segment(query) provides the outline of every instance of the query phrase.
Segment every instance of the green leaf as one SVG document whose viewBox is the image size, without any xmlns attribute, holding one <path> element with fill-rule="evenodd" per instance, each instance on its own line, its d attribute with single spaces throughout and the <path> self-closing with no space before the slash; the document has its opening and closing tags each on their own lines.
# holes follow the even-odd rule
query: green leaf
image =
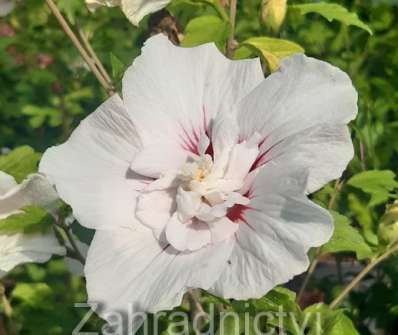
<svg viewBox="0 0 398 335">
<path fill-rule="evenodd" d="M 184 38 L 181 43 L 181 46 L 186 47 L 191 47 L 199 45 L 210 42 L 215 42 L 218 47 L 223 51 L 228 35 L 229 27 L 228 23 L 227 23 L 216 16 L 212 16 L 203 16 L 196 18 L 192 19 L 187 25 L 185 29 Z"/>
<path fill-rule="evenodd" d="M 277 287 L 268 293 L 263 297 L 259 299 L 254 299 L 250 300 L 250 304 L 255 307 L 256 311 L 263 311 L 267 310 L 274 311 L 279 311 L 279 306 L 283 306 L 289 311 L 299 311 L 299 308 L 295 302 L 295 293 L 285 288 Z"/>
<path fill-rule="evenodd" d="M 278 69 L 280 61 L 284 58 L 288 57 L 296 53 L 304 53 L 304 49 L 296 43 L 286 40 L 274 38 L 266 37 L 255 37 L 245 40 L 242 45 L 253 49 L 267 64 L 271 72 L 275 71 Z"/>
<path fill-rule="evenodd" d="M 62 114 L 60 110 L 55 108 L 49 107 L 45 107 L 33 105 L 25 105 L 22 110 L 22 114 L 30 116 L 29 122 L 32 128 L 38 128 L 42 126 L 48 118 L 48 124 L 52 127 L 59 127 L 62 123 Z"/>
<path fill-rule="evenodd" d="M 325 325 L 325 335 L 342 335 L 340 334 L 349 335 L 359 335 L 358 331 L 355 328 L 352 322 L 346 315 L 342 312 L 329 319 L 328 321 Z"/>
<path fill-rule="evenodd" d="M 239 46 L 235 51 L 233 57 L 236 60 L 252 58 L 254 55 L 255 57 L 255 53 L 253 49 L 254 48 L 252 48 L 245 46 Z"/>
<path fill-rule="evenodd" d="M 322 253 L 347 252 L 355 252 L 359 260 L 372 256 L 372 250 L 366 242 L 358 230 L 351 226 L 350 221 L 348 218 L 336 212 L 330 211 L 334 219 L 334 224 L 335 226 L 333 235 L 330 241 L 322 247 Z"/>
<path fill-rule="evenodd" d="M 367 202 L 365 202 L 359 198 L 355 193 L 349 193 L 347 197 L 348 202 L 348 206 L 350 210 L 354 215 L 356 220 L 361 227 L 363 236 L 368 243 L 375 246 L 378 245 L 378 238 L 376 232 L 375 225 L 372 216 L 372 212 Z"/>
<path fill-rule="evenodd" d="M 110 58 L 112 70 L 112 76 L 115 81 L 118 82 L 121 78 L 126 69 L 126 65 L 115 55 L 112 53 L 110 53 Z"/>
<path fill-rule="evenodd" d="M 41 154 L 35 152 L 31 147 L 27 146 L 22 146 L 13 150 L 7 154 L 0 156 L 0 170 L 14 177 L 18 183 L 19 183 L 28 175 L 37 171 L 37 165 L 40 158 Z"/>
<path fill-rule="evenodd" d="M 358 17 L 356 13 L 349 12 L 346 8 L 338 4 L 332 3 L 327 3 L 322 2 L 318 3 L 312 3 L 304 4 L 290 5 L 289 8 L 290 9 L 297 12 L 302 15 L 305 15 L 309 13 L 318 13 L 329 21 L 337 20 L 347 25 L 351 25 L 356 26 L 366 31 L 372 35 L 372 31 L 368 25 L 361 21 Z"/>
<path fill-rule="evenodd" d="M 239 315 L 237 319 L 236 314 L 232 313 L 225 312 L 220 314 L 220 326 L 217 331 L 216 335 L 240 335 L 244 327 L 244 323 L 243 316 Z"/>
<path fill-rule="evenodd" d="M 13 303 L 19 302 L 17 303 L 26 307 L 44 309 L 48 306 L 52 306 L 49 304 L 54 301 L 54 294 L 51 288 L 47 284 L 43 283 L 35 283 L 37 284 L 29 283 L 18 283 L 12 292 L 11 297 Z"/>
<path fill-rule="evenodd" d="M 60 10 L 66 14 L 67 18 L 70 22 L 70 23 L 75 24 L 76 22 L 76 17 L 78 13 L 79 9 L 81 12 L 81 5 L 82 5 L 80 0 L 61 0 L 57 2 L 57 4 Z"/>
<path fill-rule="evenodd" d="M 348 180 L 347 184 L 354 187 L 359 189 L 366 193 L 372 195 L 368 206 L 374 206 L 385 202 L 391 197 L 390 192 L 398 188 L 398 183 L 395 179 L 395 173 L 389 170 L 371 170 L 356 174 Z"/>
<path fill-rule="evenodd" d="M 315 335 L 319 334 L 326 335 L 359 335 L 352 322 L 344 313 L 343 309 L 334 310 L 323 304 L 316 304 L 312 305 L 305 309 L 304 313 L 307 317 L 307 320 L 309 328 L 308 335 Z"/>
<path fill-rule="evenodd" d="M 21 213 L 11 215 L 4 219 L 0 219 L 0 234 L 8 234 L 25 233 L 25 234 L 41 232 L 44 233 L 50 228 L 53 221 L 52 217 L 43 209 L 38 207 L 32 206 L 21 209 Z"/>
<path fill-rule="evenodd" d="M 212 7 L 217 12 L 221 19 L 227 22 L 229 21 L 229 17 L 224 7 L 224 6 L 221 5 L 220 0 L 179 0 L 180 3 L 184 3 L 196 5 L 201 5 L 203 4 Z"/>
<path fill-rule="evenodd" d="M 293 334 L 300 334 L 300 328 L 303 318 L 302 311 L 295 301 L 296 297 L 295 293 L 285 288 L 277 287 L 260 299 L 255 299 L 249 300 L 250 307 L 254 309 L 255 313 L 264 312 L 271 312 L 278 316 L 281 311 L 285 314 L 281 314 L 282 320 L 279 317 L 267 319 L 267 324 L 271 326 L 277 327 L 281 324 L 283 325 L 283 329 L 288 331 Z M 245 301 L 240 303 L 245 304 Z"/>
<path fill-rule="evenodd" d="M 191 0 L 194 2 L 199 2 L 212 6 L 217 12 L 224 21 L 229 21 L 229 17 L 226 11 L 225 10 L 224 6 L 221 5 L 220 0 Z"/>
</svg>

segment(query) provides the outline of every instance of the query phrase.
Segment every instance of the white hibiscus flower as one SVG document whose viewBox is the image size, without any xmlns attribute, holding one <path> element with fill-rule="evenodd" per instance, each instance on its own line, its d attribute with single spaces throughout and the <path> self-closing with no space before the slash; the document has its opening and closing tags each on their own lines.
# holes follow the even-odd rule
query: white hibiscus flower
<svg viewBox="0 0 398 335">
<path fill-rule="evenodd" d="M 154 12 L 158 11 L 167 6 L 170 0 L 86 0 L 87 5 L 89 9 L 93 11 L 101 6 L 106 6 L 111 7 L 120 6 L 123 12 L 126 16 L 131 22 L 133 24 L 137 26 L 144 16 Z"/>
<path fill-rule="evenodd" d="M 0 235 L 0 277 L 1 277 L 18 265 L 30 262 L 37 262 L 41 263 L 49 260 L 53 254 L 61 255 L 65 255 L 65 249 L 60 245 L 52 232 L 44 234 L 40 233 L 24 234 L 20 233 L 9 235 Z M 13 177 L 1 171 L 0 172 L 0 219 L 4 219 L 13 214 L 21 213 L 20 209 L 30 205 L 37 205 L 45 207 L 50 206 L 58 198 L 52 187 L 44 177 L 38 174 L 32 175 L 19 185 L 18 185 Z"/>
<path fill-rule="evenodd" d="M 279 71 L 264 79 L 259 60 L 230 61 L 221 55 L 213 43 L 190 49 L 175 47 L 164 37 L 158 35 L 148 40 L 140 56 L 126 72 L 123 82 L 123 100 L 116 94 L 82 122 L 65 144 L 50 148 L 44 155 L 39 169 L 54 182 L 61 197 L 73 207 L 75 217 L 84 225 L 97 230 L 89 251 L 85 270 L 90 301 L 104 303 L 104 312 L 126 309 L 130 301 L 137 311 L 156 312 L 180 304 L 182 296 L 188 288 L 201 288 L 226 298 L 243 299 L 260 297 L 275 286 L 306 270 L 308 263 L 307 252 L 310 247 L 322 245 L 330 238 L 333 228 L 329 213 L 306 198 L 306 194 L 316 190 L 329 181 L 340 176 L 353 155 L 353 147 L 346 124 L 355 117 L 357 110 L 357 94 L 346 74 L 327 63 L 299 55 L 283 61 Z"/>
</svg>

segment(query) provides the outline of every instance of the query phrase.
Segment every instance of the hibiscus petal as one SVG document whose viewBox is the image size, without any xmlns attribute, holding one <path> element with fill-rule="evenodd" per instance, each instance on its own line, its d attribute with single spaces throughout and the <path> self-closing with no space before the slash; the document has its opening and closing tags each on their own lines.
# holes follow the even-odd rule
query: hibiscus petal
<svg viewBox="0 0 398 335">
<path fill-rule="evenodd" d="M 49 233 L 45 234 L 37 234 L 25 235 L 21 234 L 9 235 L 0 235 L 0 274 L 8 272 L 18 265 L 26 263 L 35 262 L 42 263 L 47 261 L 51 258 L 52 254 L 61 255 L 65 255 L 66 249 L 61 246 L 53 233 Z"/>
<path fill-rule="evenodd" d="M 233 222 L 226 217 L 224 217 L 217 220 L 208 223 L 209 228 L 211 233 L 211 239 L 212 243 L 217 243 L 221 241 L 223 241 L 232 237 L 237 231 L 239 227 L 239 224 Z"/>
<path fill-rule="evenodd" d="M 0 196 L 0 218 L 4 218 L 24 207 L 31 205 L 37 205 L 45 208 L 51 211 L 55 202 L 59 197 L 47 179 L 43 176 L 39 174 L 32 174 L 20 184 L 11 188 L 4 194 Z M 8 179 L 8 186 L 12 185 L 12 179 Z"/>
<path fill-rule="evenodd" d="M 17 183 L 14 178 L 10 175 L 9 175 L 2 171 L 0 171 L 0 196 L 2 196 L 3 195 L 16 186 L 17 186 Z"/>
<path fill-rule="evenodd" d="M 110 98 L 80 124 L 65 144 L 47 149 L 41 161 L 39 170 L 48 176 L 55 185 L 60 196 L 64 201 L 72 206 L 74 214 L 81 224 L 89 228 L 108 229 L 118 226 L 131 226 L 134 222 L 135 206 L 137 191 L 143 188 L 146 184 L 129 170 L 129 166 L 139 146 L 139 142 L 133 125 L 119 96 L 115 95 Z"/>
<path fill-rule="evenodd" d="M 130 167 L 132 170 L 141 175 L 153 178 L 159 178 L 166 173 L 174 172 L 175 175 L 177 172 L 186 161 L 189 155 L 185 150 L 175 150 L 174 143 L 170 141 L 169 145 L 163 141 L 164 142 L 154 142 L 143 148 L 135 157 Z"/>
<path fill-rule="evenodd" d="M 183 295 L 187 288 L 196 287 L 207 289 L 216 281 L 225 266 L 225 263 L 231 252 L 232 245 L 231 241 L 226 241 L 215 246 L 209 246 L 193 253 L 182 253 L 175 250 L 170 246 L 160 244 L 153 236 L 149 229 L 135 231 L 128 229 L 117 229 L 110 234 L 104 231 L 97 231 L 90 248 L 85 269 L 88 294 L 90 302 L 98 302 L 103 304 L 102 314 L 112 311 L 126 311 L 131 303 L 135 312 L 150 312 L 154 313 L 161 310 L 170 309 L 180 304 Z"/>
<path fill-rule="evenodd" d="M 303 168 L 307 168 L 309 172 L 309 176 L 307 188 L 307 193 L 314 192 L 331 180 L 339 178 L 354 155 L 354 150 L 348 126 L 332 124 L 322 124 L 307 129 L 286 138 L 268 152 L 264 158 L 264 162 L 271 162 L 275 165 L 289 167 L 294 170 L 298 170 Z"/>
<path fill-rule="evenodd" d="M 98 7 L 102 6 L 113 7 L 118 6 L 121 4 L 121 0 L 85 0 L 88 8 L 91 11 L 95 11 Z"/>
<path fill-rule="evenodd" d="M 211 132 L 211 137 L 214 155 L 214 163 L 213 170 L 212 174 L 217 177 L 221 177 L 224 175 L 230 156 L 232 150 L 238 141 L 239 132 L 239 128 L 235 119 L 230 115 L 219 114 L 216 118 L 212 127 Z"/>
<path fill-rule="evenodd" d="M 121 0 L 121 6 L 123 11 L 126 16 L 131 22 L 133 24 L 137 26 L 143 17 L 151 13 L 158 11 L 163 8 L 167 6 L 167 4 L 172 0 L 149 0 L 151 1 L 145 0 Z"/>
<path fill-rule="evenodd" d="M 177 192 L 176 199 L 178 212 L 180 219 L 184 220 L 188 220 L 195 216 L 199 209 L 202 203 L 202 198 L 200 194 L 196 192 L 186 191 L 181 187 L 179 187 Z"/>
<path fill-rule="evenodd" d="M 318 125 L 330 124 L 335 125 L 345 125 L 357 115 L 357 94 L 348 76 L 342 71 L 327 63 L 301 55 L 296 55 L 283 61 L 279 71 L 271 75 L 260 85 L 243 99 L 239 104 L 239 124 L 241 128 L 241 136 L 246 139 L 256 132 L 262 134 L 265 139 L 261 151 L 266 152 L 272 149 L 287 138 Z M 331 179 L 339 176 L 347 161 L 342 164 L 337 159 L 333 162 L 328 162 L 328 170 L 322 169 L 322 161 L 325 155 L 323 150 L 319 150 L 319 146 L 311 148 L 308 144 L 307 149 L 314 156 L 312 169 L 310 171 L 308 191 L 312 192 Z M 347 151 L 350 144 L 346 142 L 341 145 L 340 150 Z M 321 167 L 317 175 L 312 175 L 317 168 Z M 336 140 L 341 142 L 341 137 Z M 312 142 L 316 143 L 317 137 Z"/>
<path fill-rule="evenodd" d="M 247 140 L 235 145 L 232 149 L 227 170 L 224 177 L 227 180 L 243 181 L 248 174 L 250 169 L 259 153 L 258 142 Z"/>
<path fill-rule="evenodd" d="M 206 223 L 196 219 L 186 222 L 182 222 L 178 213 L 176 212 L 171 218 L 168 223 L 165 230 L 166 238 L 169 243 L 176 249 L 180 251 L 195 251 L 211 243 L 211 236 L 210 232 L 209 227 Z"/>
<path fill-rule="evenodd" d="M 157 35 L 147 40 L 142 50 L 142 55 L 136 58 L 133 64 L 127 71 L 123 80 L 123 98 L 133 121 L 136 126 L 145 147 L 153 144 L 158 146 L 158 153 L 169 153 L 175 151 L 183 151 L 186 155 L 193 152 L 198 153 L 200 135 L 207 132 L 209 125 L 218 112 L 229 113 L 233 104 L 248 93 L 263 80 L 263 74 L 258 60 L 231 61 L 224 57 L 212 43 L 193 48 L 181 48 L 173 46 L 165 36 Z M 160 165 L 158 172 L 165 172 Z"/>
<path fill-rule="evenodd" d="M 333 228 L 331 218 L 327 211 L 316 205 L 306 198 L 305 193 L 306 181 L 308 173 L 304 171 L 294 173 L 289 175 L 279 167 L 267 165 L 260 171 L 252 188 L 252 198 L 248 209 L 243 213 L 246 223 L 239 224 L 239 229 L 236 234 L 236 242 L 227 267 L 211 291 L 226 298 L 245 299 L 262 296 L 275 286 L 286 282 L 294 276 L 305 271 L 309 264 L 307 254 L 309 248 L 323 244 L 330 238 Z"/>
<path fill-rule="evenodd" d="M 167 189 L 165 190 L 158 190 L 146 193 L 141 194 L 139 198 L 137 203 L 136 214 L 137 218 L 141 221 L 141 223 L 150 228 L 153 229 L 155 235 L 159 238 L 161 234 L 164 230 L 172 215 L 176 209 L 175 197 L 176 197 L 176 189 Z M 154 204 L 156 204 L 156 210 L 154 210 Z"/>
</svg>

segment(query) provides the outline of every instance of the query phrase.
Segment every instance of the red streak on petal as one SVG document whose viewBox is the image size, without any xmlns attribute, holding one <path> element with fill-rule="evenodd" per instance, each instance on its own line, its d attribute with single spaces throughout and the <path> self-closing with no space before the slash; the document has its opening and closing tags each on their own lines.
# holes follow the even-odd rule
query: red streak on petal
<svg viewBox="0 0 398 335">
<path fill-rule="evenodd" d="M 206 154 L 210 155 L 213 159 L 214 161 L 214 151 L 212 143 L 210 141 L 209 145 L 206 150 L 205 154 Z"/>
<path fill-rule="evenodd" d="M 165 245 L 162 249 L 162 251 L 166 251 L 171 245 L 169 243 Z"/>
<path fill-rule="evenodd" d="M 283 140 L 280 140 L 265 151 L 264 152 L 260 152 L 250 169 L 249 172 L 253 171 L 254 170 L 267 163 L 268 161 L 265 159 L 268 153 L 277 146 L 283 142 Z M 261 147 L 265 142 L 266 138 L 265 138 L 259 143 L 259 147 Z"/>
<path fill-rule="evenodd" d="M 254 162 L 251 167 L 249 171 L 250 172 L 256 169 L 262 165 L 263 165 L 263 164 L 265 160 L 264 157 L 265 159 L 265 152 L 259 154 Z"/>
<path fill-rule="evenodd" d="M 247 224 L 246 218 L 244 216 L 244 212 L 249 209 L 251 208 L 245 205 L 237 204 L 232 207 L 228 209 L 226 217 L 227 216 L 232 222 L 236 223 L 243 222 Z"/>
<path fill-rule="evenodd" d="M 210 138 L 209 131 L 209 127 L 207 115 L 206 108 L 203 104 L 202 110 L 203 114 L 203 129 L 206 135 Z"/>
<path fill-rule="evenodd" d="M 268 137 L 267 135 L 266 137 L 265 137 L 259 142 L 258 146 L 260 149 L 265 142 Z"/>
<path fill-rule="evenodd" d="M 185 150 L 197 155 L 199 155 L 198 145 L 199 141 L 199 140 L 196 139 L 195 133 L 192 129 L 193 134 L 188 133 L 188 131 L 180 124 L 183 133 L 180 137 L 183 143 L 182 144 L 182 148 Z"/>
<path fill-rule="evenodd" d="M 202 109 L 203 114 L 202 117 L 202 125 L 203 129 L 198 129 L 191 125 L 191 129 L 189 132 L 180 122 L 181 131 L 182 129 L 182 134 L 179 135 L 182 141 L 181 147 L 185 150 L 197 155 L 199 155 L 199 149 L 198 149 L 200 138 L 200 134 L 204 132 L 210 139 L 209 132 L 209 128 L 207 114 L 205 106 L 203 106 Z M 213 157 L 213 148 L 210 142 L 209 148 L 208 146 L 206 153 Z"/>
<path fill-rule="evenodd" d="M 249 225 L 244 215 L 245 211 L 253 209 L 250 206 L 238 204 L 235 204 L 235 205 L 228 209 L 226 217 L 227 216 L 232 222 L 237 223 L 244 222 L 245 224 Z M 242 196 L 249 198 L 249 200 L 252 196 L 253 191 L 254 190 L 250 189 Z"/>
</svg>

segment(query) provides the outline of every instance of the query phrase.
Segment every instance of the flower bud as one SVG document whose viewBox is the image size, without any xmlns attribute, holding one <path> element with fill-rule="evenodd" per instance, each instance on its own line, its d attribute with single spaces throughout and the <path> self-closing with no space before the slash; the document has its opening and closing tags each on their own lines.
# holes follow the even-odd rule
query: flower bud
<svg viewBox="0 0 398 335">
<path fill-rule="evenodd" d="M 390 244 L 398 241 L 398 201 L 395 201 L 392 205 L 388 207 L 386 212 L 382 219 L 382 221 L 379 226 L 378 233 L 379 240 L 383 243 Z"/>
<path fill-rule="evenodd" d="M 262 4 L 261 13 L 261 20 L 265 27 L 274 33 L 278 32 L 285 18 L 287 9 L 287 0 L 263 0 Z"/>
</svg>

